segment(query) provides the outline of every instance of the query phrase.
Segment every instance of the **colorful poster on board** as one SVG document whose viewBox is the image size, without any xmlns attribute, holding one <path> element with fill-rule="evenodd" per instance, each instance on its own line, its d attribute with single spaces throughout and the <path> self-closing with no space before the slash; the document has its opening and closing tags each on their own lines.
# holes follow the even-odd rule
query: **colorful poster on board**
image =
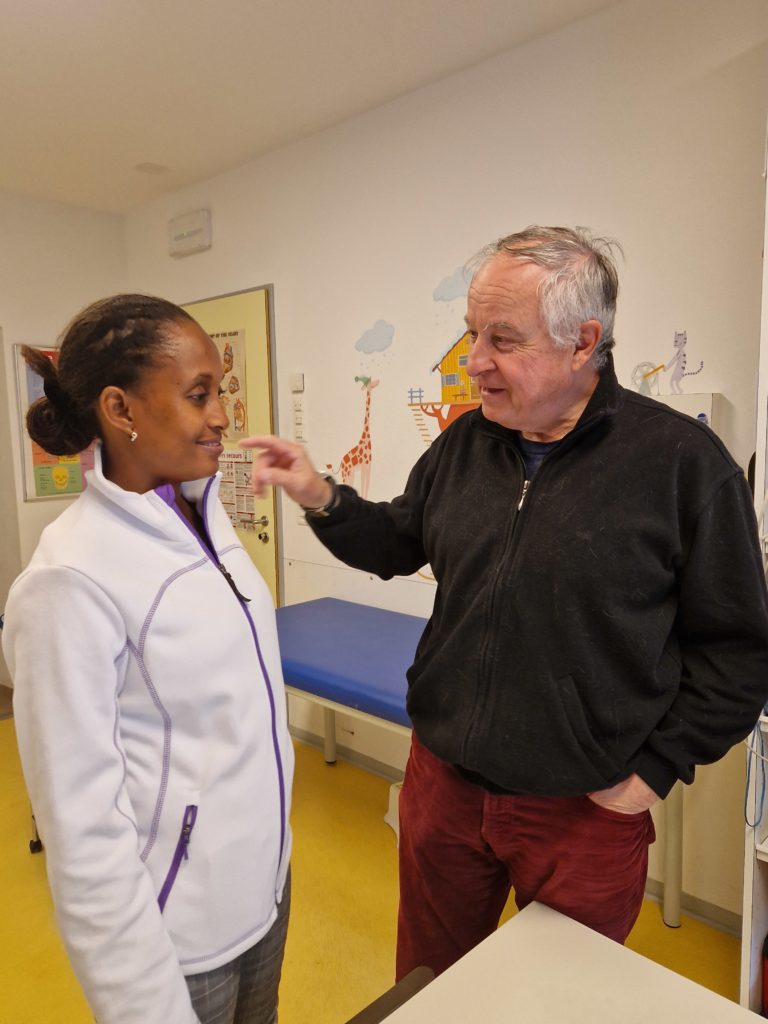
<svg viewBox="0 0 768 1024">
<path fill-rule="evenodd" d="M 210 336 L 219 350 L 222 360 L 224 374 L 221 385 L 223 393 L 222 398 L 230 423 L 225 435 L 229 438 L 247 437 L 248 429 L 246 379 L 246 364 L 245 331 L 241 329 L 218 333 L 212 333 Z"/>
<path fill-rule="evenodd" d="M 26 501 L 72 496 L 83 491 L 86 485 L 85 473 L 94 466 L 94 456 L 92 448 L 73 456 L 52 456 L 28 437 L 25 424 L 26 411 L 30 405 L 44 394 L 42 378 L 25 363 L 21 354 L 21 346 L 14 346 L 16 353 L 17 389 L 21 420 L 22 458 L 24 478 L 24 495 Z M 58 349 L 40 348 L 55 363 L 58 357 Z"/>
</svg>

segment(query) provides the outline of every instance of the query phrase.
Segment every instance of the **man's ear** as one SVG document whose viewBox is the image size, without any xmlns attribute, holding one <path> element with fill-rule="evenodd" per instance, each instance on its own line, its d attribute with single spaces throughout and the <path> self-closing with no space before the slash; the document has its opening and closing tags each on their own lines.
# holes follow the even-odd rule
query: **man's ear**
<svg viewBox="0 0 768 1024">
<path fill-rule="evenodd" d="M 116 386 L 108 386 L 102 390 L 97 402 L 98 417 L 103 428 L 129 434 L 134 429 L 134 425 L 130 398 L 126 391 Z"/>
<path fill-rule="evenodd" d="M 594 353 L 602 337 L 602 324 L 596 320 L 588 320 L 580 324 L 578 338 L 575 345 L 574 358 L 574 368 L 578 369 L 587 363 Z"/>
</svg>

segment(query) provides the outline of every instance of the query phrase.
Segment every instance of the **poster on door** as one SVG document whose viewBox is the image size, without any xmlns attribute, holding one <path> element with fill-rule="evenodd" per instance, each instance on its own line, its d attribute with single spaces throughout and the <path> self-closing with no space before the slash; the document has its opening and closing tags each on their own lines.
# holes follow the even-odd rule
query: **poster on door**
<svg viewBox="0 0 768 1024">
<path fill-rule="evenodd" d="M 219 497 L 234 527 L 249 530 L 255 529 L 256 507 L 256 500 L 250 489 L 253 454 L 252 450 L 226 450 L 218 462 L 221 475 Z"/>
<path fill-rule="evenodd" d="M 26 428 L 26 412 L 30 405 L 44 395 L 42 378 L 26 364 L 21 353 L 22 345 L 14 345 L 18 405 L 20 414 L 20 434 L 22 450 L 22 465 L 24 484 L 24 501 L 30 501 L 73 496 L 83 491 L 86 485 L 85 473 L 94 466 L 93 446 L 78 454 L 69 456 L 57 456 L 47 453 L 29 437 Z M 58 357 L 58 348 L 38 348 L 56 364 Z"/>
<path fill-rule="evenodd" d="M 222 392 L 222 401 L 230 421 L 224 436 L 237 439 L 248 435 L 245 331 L 241 329 L 210 334 L 221 355 L 224 374 L 221 384 Z"/>
</svg>

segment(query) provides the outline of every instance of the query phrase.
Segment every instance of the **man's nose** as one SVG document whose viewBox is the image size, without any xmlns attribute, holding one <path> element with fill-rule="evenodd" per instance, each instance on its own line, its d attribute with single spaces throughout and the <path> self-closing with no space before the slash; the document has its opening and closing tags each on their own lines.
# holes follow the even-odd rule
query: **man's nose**
<svg viewBox="0 0 768 1024">
<path fill-rule="evenodd" d="M 471 346 L 468 354 L 466 368 L 469 375 L 475 377 L 492 366 L 492 350 L 482 336 L 478 336 Z"/>
</svg>

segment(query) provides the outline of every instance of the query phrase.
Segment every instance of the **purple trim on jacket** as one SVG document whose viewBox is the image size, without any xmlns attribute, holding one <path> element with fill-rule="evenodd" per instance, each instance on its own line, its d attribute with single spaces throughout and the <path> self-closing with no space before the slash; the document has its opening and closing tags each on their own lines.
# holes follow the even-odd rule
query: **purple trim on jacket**
<svg viewBox="0 0 768 1024">
<path fill-rule="evenodd" d="M 163 911 L 176 879 L 182 860 L 188 859 L 189 855 L 188 849 L 193 829 L 196 821 L 198 810 L 197 805 L 188 805 L 185 809 L 180 835 L 177 843 L 169 870 L 158 897 L 158 902 L 161 912 Z"/>
<path fill-rule="evenodd" d="M 280 802 L 280 837 L 279 864 L 282 860 L 284 851 L 286 830 L 286 801 L 283 765 L 277 732 L 276 713 L 274 697 L 274 689 L 267 670 L 254 622 L 246 603 L 240 598 L 240 604 L 248 619 L 256 650 L 265 683 L 270 706 L 272 740 L 275 757 L 278 779 Z M 204 492 L 202 504 L 202 515 L 206 533 L 211 538 L 211 532 L 208 517 L 208 506 L 207 499 L 212 480 L 210 480 Z"/>
<path fill-rule="evenodd" d="M 142 860 L 146 860 L 156 840 L 167 788 L 170 767 L 172 727 L 171 719 L 160 699 L 144 661 L 144 646 L 151 622 L 165 592 L 172 583 L 181 576 L 204 565 L 206 561 L 201 559 L 191 565 L 172 574 L 161 586 L 141 627 L 138 645 L 129 644 L 150 696 L 162 718 L 164 734 L 161 777 L 150 829 L 146 844 L 140 855 Z"/>
<path fill-rule="evenodd" d="M 271 729 L 278 779 L 280 803 L 280 841 L 279 860 L 281 863 L 284 851 L 286 831 L 286 801 L 284 772 L 277 731 L 276 711 L 273 687 L 262 652 L 254 621 L 242 596 L 236 592 L 240 604 L 247 617 L 253 638 L 257 655 L 264 679 L 270 707 Z M 200 509 L 206 536 L 212 546 L 210 547 L 180 511 L 173 486 L 169 484 L 164 484 L 154 490 L 156 494 L 174 511 L 202 547 L 211 561 L 219 568 L 223 568 L 221 562 L 216 553 L 208 515 L 208 497 L 215 478 L 211 477 L 206 484 L 200 503 Z M 146 849 L 147 853 L 154 841 L 155 825 L 160 820 L 157 811 L 153 821 L 153 833 Z M 167 775 L 164 755 L 163 775 Z M 196 563 L 192 568 L 197 568 L 200 563 Z M 152 610 L 156 607 L 157 600 Z M 225 550 L 235 549 L 231 547 Z"/>
</svg>

